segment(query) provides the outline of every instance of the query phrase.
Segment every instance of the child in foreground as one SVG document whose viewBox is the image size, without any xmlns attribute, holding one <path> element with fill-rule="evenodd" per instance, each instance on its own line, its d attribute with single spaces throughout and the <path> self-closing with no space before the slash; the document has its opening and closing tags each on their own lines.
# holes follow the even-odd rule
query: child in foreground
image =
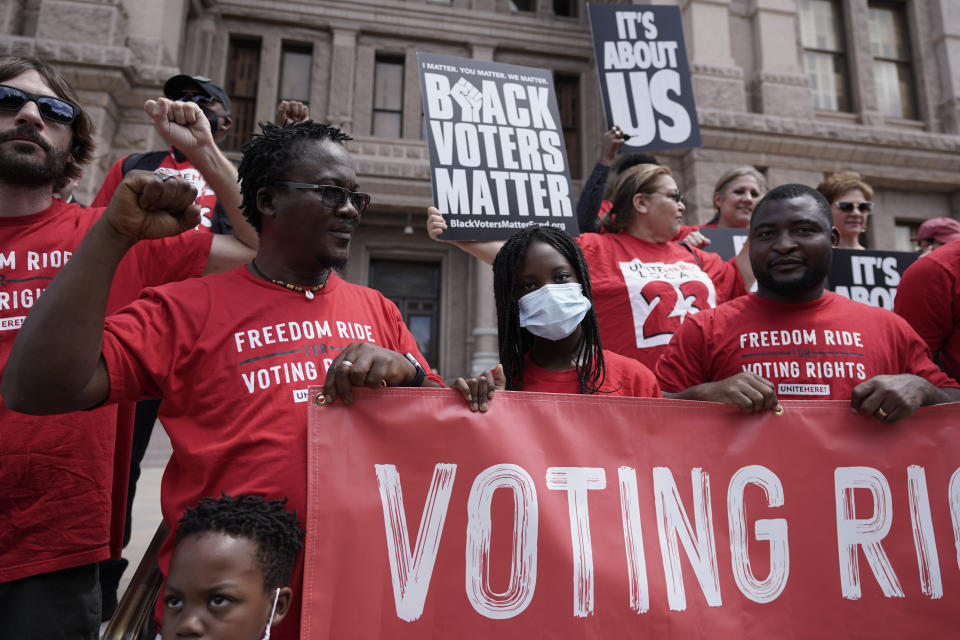
<svg viewBox="0 0 960 640">
<path fill-rule="evenodd" d="M 493 263 L 495 296 L 497 309 L 500 364 L 495 370 L 470 379 L 459 378 L 453 386 L 463 394 L 473 411 L 486 411 L 495 389 L 581 394 L 600 394 L 640 397 L 662 397 L 658 384 L 652 372 L 640 362 L 602 349 L 592 298 L 589 275 L 581 250 L 569 234 L 555 227 L 532 225 L 513 234 L 499 251 Z"/>
<path fill-rule="evenodd" d="M 296 514 L 285 510 L 286 500 L 269 500 L 253 495 L 226 496 L 219 499 L 203 498 L 196 507 L 187 509 L 176 530 L 176 540 L 163 595 L 164 609 L 161 639 L 202 638 L 212 640 L 257 640 L 270 638 L 270 629 L 282 620 L 290 607 L 292 591 L 289 585 L 304 533 L 298 526 Z"/>
</svg>

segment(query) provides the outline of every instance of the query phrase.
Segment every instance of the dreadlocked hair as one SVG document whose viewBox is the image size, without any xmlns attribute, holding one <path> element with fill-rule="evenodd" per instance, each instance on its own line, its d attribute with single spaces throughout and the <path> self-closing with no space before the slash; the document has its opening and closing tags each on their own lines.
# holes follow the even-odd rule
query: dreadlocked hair
<svg viewBox="0 0 960 640">
<path fill-rule="evenodd" d="M 243 156 L 238 169 L 242 200 L 241 206 L 245 218 L 259 233 L 261 229 L 261 213 L 257 205 L 257 193 L 261 187 L 269 186 L 283 179 L 291 166 L 302 157 L 302 144 L 311 141 L 328 141 L 339 144 L 353 139 L 338 128 L 328 124 L 316 123 L 311 120 L 282 126 L 266 122 L 258 123 L 262 133 L 253 135 L 243 148 Z"/>
<path fill-rule="evenodd" d="M 519 315 L 518 293 L 516 287 L 517 274 L 529 246 L 533 242 L 542 242 L 556 249 L 571 265 L 582 288 L 583 294 L 592 304 L 592 293 L 588 269 L 581 250 L 572 237 L 562 229 L 534 224 L 524 228 L 513 234 L 500 249 L 493 262 L 494 286 L 498 323 L 499 357 L 505 371 L 507 390 L 520 390 L 522 386 L 524 356 L 533 344 L 533 335 L 520 326 Z M 592 305 L 581 323 L 581 339 L 577 347 L 577 373 L 582 394 L 596 394 L 604 384 L 605 368 L 595 311 Z"/>
<path fill-rule="evenodd" d="M 264 576 L 264 587 L 267 591 L 289 585 L 305 532 L 299 528 L 296 513 L 284 509 L 288 499 L 268 500 L 260 496 L 240 494 L 234 498 L 223 492 L 221 498 L 204 497 L 194 508 L 188 507 L 180 520 L 175 536 L 178 542 L 193 534 L 208 532 L 217 532 L 252 541 L 256 548 L 256 558 Z"/>
</svg>

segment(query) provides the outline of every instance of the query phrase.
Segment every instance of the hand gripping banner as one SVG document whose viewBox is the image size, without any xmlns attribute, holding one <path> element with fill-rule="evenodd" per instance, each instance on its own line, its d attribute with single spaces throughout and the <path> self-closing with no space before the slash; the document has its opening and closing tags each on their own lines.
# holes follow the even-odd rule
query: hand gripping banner
<svg viewBox="0 0 960 640">
<path fill-rule="evenodd" d="M 354 405 L 310 406 L 308 507 L 302 638 L 684 638 L 949 637 L 958 629 L 960 586 L 960 405 L 932 406 L 893 426 L 854 413 L 841 401 L 782 402 L 786 412 L 748 415 L 722 405 L 698 402 L 498 392 L 487 414 L 470 414 L 460 396 L 451 390 L 360 390 Z"/>
</svg>

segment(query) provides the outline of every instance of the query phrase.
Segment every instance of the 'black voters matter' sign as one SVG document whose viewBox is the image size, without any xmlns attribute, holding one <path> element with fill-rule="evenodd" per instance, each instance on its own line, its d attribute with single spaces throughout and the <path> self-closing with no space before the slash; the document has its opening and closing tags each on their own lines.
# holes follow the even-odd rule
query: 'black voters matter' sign
<svg viewBox="0 0 960 640">
<path fill-rule="evenodd" d="M 589 14 L 607 127 L 618 126 L 630 137 L 620 149 L 621 153 L 701 146 L 700 135 L 683 38 L 680 9 L 675 6 L 588 4 Z"/>
<path fill-rule="evenodd" d="M 447 240 L 491 240 L 508 238 L 515 231 L 532 223 L 556 226 L 576 235 L 577 226 L 572 204 L 569 172 L 561 124 L 550 71 L 525 67 L 432 54 L 418 53 L 423 109 L 429 146 L 434 203 L 447 219 L 448 229 L 442 237 Z"/>
</svg>

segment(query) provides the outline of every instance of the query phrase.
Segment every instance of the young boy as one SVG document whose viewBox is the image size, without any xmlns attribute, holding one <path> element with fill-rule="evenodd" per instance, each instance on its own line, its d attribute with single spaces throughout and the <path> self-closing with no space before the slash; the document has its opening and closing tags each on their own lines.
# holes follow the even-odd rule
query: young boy
<svg viewBox="0 0 960 640">
<path fill-rule="evenodd" d="M 289 610 L 292 594 L 289 584 L 305 533 L 298 527 L 296 514 L 285 510 L 286 500 L 269 500 L 253 495 L 226 496 L 219 499 L 203 498 L 195 508 L 187 508 L 176 531 L 176 540 L 164 592 L 164 610 L 161 634 L 163 640 L 172 640 L 185 637 L 215 640 L 255 640 L 270 638 L 270 628 L 279 624 Z"/>
</svg>

